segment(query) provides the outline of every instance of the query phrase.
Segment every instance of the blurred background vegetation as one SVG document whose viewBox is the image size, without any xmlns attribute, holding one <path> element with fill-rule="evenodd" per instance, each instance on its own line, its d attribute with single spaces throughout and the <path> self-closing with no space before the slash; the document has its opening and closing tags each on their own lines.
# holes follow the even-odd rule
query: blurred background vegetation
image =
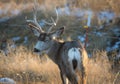
<svg viewBox="0 0 120 84">
<path fill-rule="evenodd" d="M 72 3 L 72 6 L 74 3 L 74 6 L 82 8 L 89 8 L 93 10 L 100 11 L 98 10 L 109 9 L 113 10 L 117 13 L 119 13 L 120 11 L 120 6 L 119 6 L 120 4 L 120 0 L 115 1 L 117 0 L 98 0 L 100 1 L 96 0 L 38 0 L 39 4 L 43 4 L 47 6 L 57 6 L 55 5 L 59 6 L 62 5 L 66 3 Z M 32 0 L 0 0 L 0 2 L 5 3 L 7 3 L 14 2 L 18 4 L 23 3 L 31 3 L 34 1 Z"/>
</svg>

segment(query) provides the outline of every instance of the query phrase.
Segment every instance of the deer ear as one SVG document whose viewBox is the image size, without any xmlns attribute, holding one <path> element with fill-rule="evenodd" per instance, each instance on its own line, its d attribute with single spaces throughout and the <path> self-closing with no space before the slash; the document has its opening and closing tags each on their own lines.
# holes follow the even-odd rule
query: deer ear
<svg viewBox="0 0 120 84">
<path fill-rule="evenodd" d="M 64 31 L 64 27 L 62 27 L 60 28 L 53 33 L 52 36 L 53 39 L 58 38 L 62 35 Z"/>
<path fill-rule="evenodd" d="M 56 32 L 57 37 L 58 36 L 62 35 L 64 31 L 64 27 L 59 28 Z"/>
</svg>

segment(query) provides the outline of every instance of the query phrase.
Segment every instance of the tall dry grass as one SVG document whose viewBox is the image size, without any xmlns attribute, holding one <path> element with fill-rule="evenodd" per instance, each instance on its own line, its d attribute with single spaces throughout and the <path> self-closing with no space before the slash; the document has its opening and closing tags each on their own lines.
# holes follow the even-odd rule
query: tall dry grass
<svg viewBox="0 0 120 84">
<path fill-rule="evenodd" d="M 21 46 L 17 48 L 16 53 L 11 53 L 10 55 L 6 56 L 4 56 L 1 52 L 0 55 L 0 78 L 4 77 L 8 77 L 14 79 L 17 83 L 18 84 L 61 84 L 61 81 L 59 71 L 57 66 L 55 65 L 48 57 L 46 61 L 42 62 L 39 56 L 33 53 L 32 52 L 32 51 L 22 46 Z M 114 81 L 114 84 L 119 84 L 120 80 L 118 74 L 118 77 L 114 77 L 116 76 L 116 73 L 113 72 L 111 68 L 111 65 L 108 59 L 106 52 L 104 51 L 95 50 L 93 53 L 93 57 L 88 59 L 88 63 L 86 63 L 87 83 L 88 84 L 113 84 Z"/>
<path fill-rule="evenodd" d="M 27 50 L 25 47 L 21 46 L 17 48 L 16 53 L 11 53 L 7 56 L 4 56 L 1 52 L 0 57 L 0 78 L 3 77 L 9 77 L 14 79 L 17 83 L 18 84 L 34 84 L 32 83 L 37 84 L 37 83 L 40 84 L 52 84 L 50 83 L 57 84 L 55 83 L 59 84 L 61 82 L 59 74 L 59 71 L 56 65 L 50 60 L 49 59 L 45 62 L 41 63 L 41 61 L 38 55 L 32 53 L 32 51 Z M 55 81 L 57 82 L 53 82 L 54 81 Z M 57 81 L 55 80 L 59 80 Z"/>
<path fill-rule="evenodd" d="M 120 0 L 114 1 L 116 0 L 98 0 L 100 1 L 96 0 L 38 0 L 38 2 L 40 5 L 44 5 L 47 9 L 53 8 L 57 6 L 63 6 L 67 3 L 69 3 L 72 7 L 76 6 L 74 7 L 79 7 L 83 9 L 91 9 L 96 11 L 100 11 L 106 9 L 110 9 L 114 11 L 119 14 L 120 13 L 120 9 L 119 4 L 120 4 Z M 18 4 L 22 4 L 33 3 L 34 0 L 1 0 L 0 3 L 1 5 L 5 3 L 5 4 L 8 3 L 12 3 L 10 2 L 14 3 L 13 2 L 18 5 Z"/>
<path fill-rule="evenodd" d="M 111 65 L 108 59 L 107 53 L 105 51 L 101 51 L 97 50 L 96 52 L 96 49 L 93 53 L 93 58 L 90 58 L 87 66 L 87 70 L 88 74 L 87 72 L 88 76 L 88 84 L 112 84 L 114 77 L 114 75 L 111 68 Z"/>
</svg>

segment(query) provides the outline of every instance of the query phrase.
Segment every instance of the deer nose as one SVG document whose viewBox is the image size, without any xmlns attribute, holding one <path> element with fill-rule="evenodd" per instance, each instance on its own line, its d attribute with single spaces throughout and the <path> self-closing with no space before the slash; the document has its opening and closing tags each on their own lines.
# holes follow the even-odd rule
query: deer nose
<svg viewBox="0 0 120 84">
<path fill-rule="evenodd" d="M 41 51 L 36 48 L 34 48 L 34 52 L 39 52 Z"/>
</svg>

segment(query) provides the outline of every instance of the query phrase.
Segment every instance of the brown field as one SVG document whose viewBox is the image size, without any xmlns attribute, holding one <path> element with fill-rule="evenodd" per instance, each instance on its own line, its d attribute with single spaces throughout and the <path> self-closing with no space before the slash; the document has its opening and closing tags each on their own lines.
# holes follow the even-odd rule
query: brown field
<svg viewBox="0 0 120 84">
<path fill-rule="evenodd" d="M 27 50 L 25 47 L 21 46 L 20 46 L 16 52 L 17 53 L 12 53 L 7 57 L 1 54 L 0 55 L 0 66 L 1 64 L 0 71 L 0 78 L 3 77 L 8 77 L 14 79 L 17 83 L 18 84 L 60 84 L 61 81 L 60 80 L 59 71 L 57 67 L 52 61 L 48 59 L 46 60 L 45 56 L 44 59 L 47 61 L 41 62 L 41 60 L 38 55 L 33 54 L 32 52 Z"/>
<path fill-rule="evenodd" d="M 27 9 L 24 10 L 24 5 L 29 2 L 31 3 L 32 0 L 0 0 L 0 8 L 5 8 L 9 1 L 15 7 L 11 6 L 10 5 L 11 9 L 10 10 L 17 8 L 19 9 L 23 9 L 21 14 L 17 16 L 12 17 L 6 22 L 0 23 L 0 43 L 1 45 L 1 40 L 5 39 L 3 38 L 10 39 L 16 36 L 21 36 L 21 39 L 15 43 L 18 45 L 15 53 L 11 52 L 8 56 L 5 56 L 1 51 L 0 54 L 0 78 L 7 77 L 12 79 L 17 82 L 15 83 L 18 84 L 61 84 L 60 73 L 59 75 L 59 70 L 56 64 L 55 64 L 45 55 L 42 57 L 32 52 L 33 45 L 36 41 L 36 38 L 27 26 L 25 21 L 25 17 L 32 19 L 32 8 L 33 4 L 30 4 Z M 111 40 L 112 33 L 111 29 L 119 25 L 110 25 L 103 29 L 104 30 L 99 30 L 99 32 L 107 33 L 107 36 L 100 37 L 93 34 L 92 35 L 92 31 L 97 31 L 97 28 L 91 28 L 88 35 L 89 41 L 88 39 L 89 46 L 87 47 L 87 51 L 93 56 L 89 59 L 87 66 L 86 64 L 87 72 L 87 84 L 119 84 L 120 82 L 120 62 L 117 66 L 113 66 L 113 60 L 109 61 L 108 58 L 112 56 L 112 54 L 108 55 L 108 54 L 105 50 L 107 43 L 107 41 Z M 60 16 L 57 26 L 53 29 L 63 26 L 65 26 L 65 31 L 62 37 L 65 40 L 72 40 L 76 39 L 78 35 L 82 35 L 85 34 L 85 29 L 80 27 L 80 26 L 84 26 L 86 23 L 86 21 L 80 22 L 78 17 L 72 17 L 64 15 L 65 16 Z M 114 2 L 114 0 L 103 0 L 83 0 L 77 4 L 79 7 L 84 8 L 82 5 L 83 2 L 86 1 L 86 3 L 90 3 L 90 7 L 94 10 L 98 10 L 107 9 L 109 8 L 113 10 L 118 14 L 120 14 L 119 6 L 120 2 L 119 0 L 118 1 L 118 3 Z M 46 7 L 46 11 L 42 11 L 40 10 L 38 15 L 39 19 L 44 19 L 48 20 L 52 14 L 54 18 L 56 16 L 53 14 L 53 10 L 49 10 L 49 8 L 53 8 L 53 6 L 59 5 L 63 5 L 64 2 L 65 4 L 65 0 L 52 0 L 54 1 L 48 0 L 44 0 L 44 2 L 41 1 L 43 0 L 39 0 L 40 5 L 41 4 L 45 3 L 44 4 Z M 23 45 L 24 36 L 28 36 L 29 41 L 27 45 Z M 97 25 L 96 18 L 93 18 L 92 22 L 92 26 Z M 9 12 L 8 15 L 4 15 L 0 16 L 0 17 L 7 16 L 11 16 Z M 49 26 L 45 26 L 46 30 Z M 55 4 L 56 5 L 51 5 L 51 4 Z"/>
<path fill-rule="evenodd" d="M 11 53 L 7 56 L 4 56 L 1 52 L 0 57 L 0 78 L 5 77 L 11 78 L 16 81 L 17 84 L 61 84 L 61 81 L 59 71 L 57 66 L 46 56 L 40 58 L 39 56 L 33 53 L 32 52 L 32 51 L 26 49 L 25 47 L 21 46 L 19 47 L 18 47 L 15 53 Z M 116 73 L 111 67 L 111 64 L 108 59 L 108 57 L 105 51 L 100 51 L 98 50 L 93 52 L 93 58 L 90 58 L 87 67 L 87 84 L 119 84 L 120 80 L 120 76 L 118 72 L 119 72 L 119 69 L 115 68 L 117 69 Z"/>
</svg>

